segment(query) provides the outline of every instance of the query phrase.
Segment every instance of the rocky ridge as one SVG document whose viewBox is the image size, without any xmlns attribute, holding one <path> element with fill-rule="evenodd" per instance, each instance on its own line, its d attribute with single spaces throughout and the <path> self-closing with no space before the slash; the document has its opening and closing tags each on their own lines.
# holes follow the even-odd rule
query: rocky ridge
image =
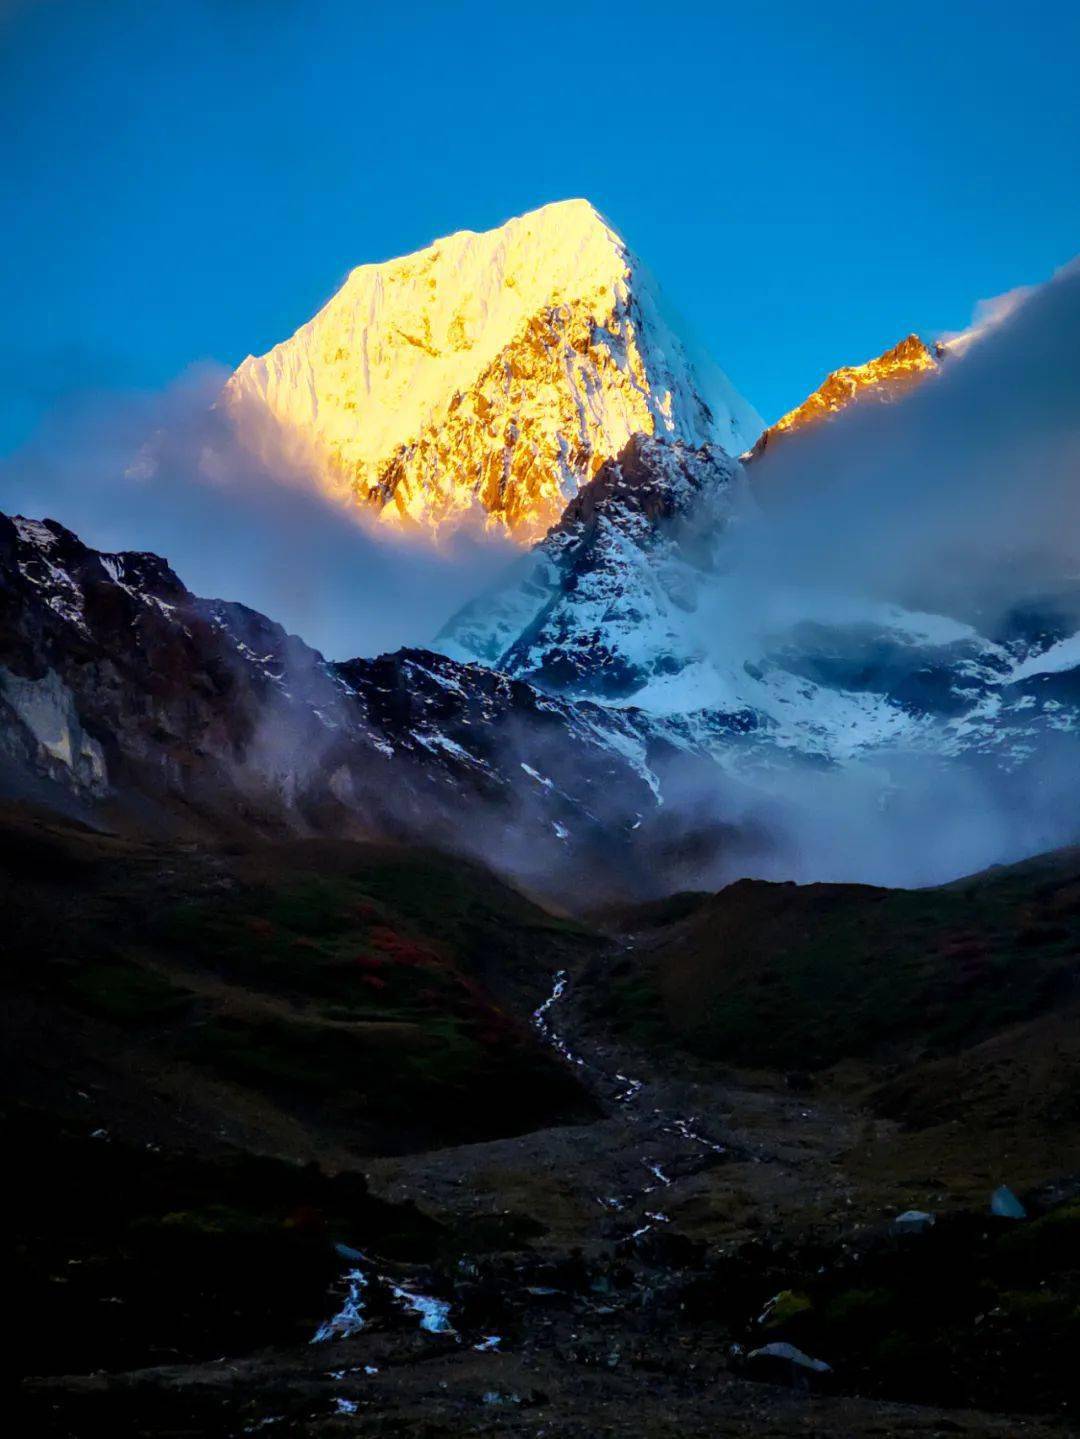
<svg viewBox="0 0 1080 1439">
<path fill-rule="evenodd" d="M 451 656 L 475 660 L 525 678 L 545 689 L 612 699 L 626 698 L 653 677 L 673 672 L 684 649 L 683 618 L 701 574 L 713 569 L 718 544 L 742 490 L 741 468 L 718 446 L 694 447 L 638 435 L 583 488 L 542 542 L 517 564 L 505 584 L 470 603 L 445 627 L 438 641 Z M 697 543 L 684 528 L 694 515 L 704 535 Z M 701 523 L 707 508 L 710 524 Z"/>
<path fill-rule="evenodd" d="M 938 345 L 932 350 L 913 332 L 879 357 L 861 364 L 842 367 L 830 373 L 820 387 L 799 404 L 763 431 L 748 454 L 750 459 L 759 457 L 770 444 L 807 426 L 819 423 L 855 402 L 890 403 L 937 371 L 945 347 Z"/>
<path fill-rule="evenodd" d="M 193 597 L 165 562 L 152 554 L 99 554 L 57 523 L 0 517 L 0 747 L 6 792 L 38 795 L 63 806 L 132 817 L 168 831 L 340 834 L 410 837 L 470 852 L 501 854 L 504 869 L 572 872 L 587 852 L 611 851 L 655 803 L 656 782 L 646 762 L 647 741 L 629 717 L 553 699 L 508 676 L 419 649 L 336 665 L 265 617 L 242 605 Z"/>
</svg>

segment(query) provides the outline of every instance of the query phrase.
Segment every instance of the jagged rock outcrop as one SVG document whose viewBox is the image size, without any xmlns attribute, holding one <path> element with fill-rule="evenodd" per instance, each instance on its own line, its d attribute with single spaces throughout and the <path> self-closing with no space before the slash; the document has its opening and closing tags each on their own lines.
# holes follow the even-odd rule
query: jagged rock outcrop
<svg viewBox="0 0 1080 1439">
<path fill-rule="evenodd" d="M 516 568 L 512 580 L 466 606 L 446 627 L 438 639 L 449 654 L 495 666 L 551 690 L 618 700 L 636 692 L 654 678 L 674 675 L 693 660 L 687 649 L 684 620 L 702 572 L 712 567 L 718 542 L 741 487 L 741 467 L 717 446 L 692 447 L 637 435 L 579 493 L 544 540 Z M 685 526 L 693 514 L 694 536 Z"/>
<path fill-rule="evenodd" d="M 820 422 L 855 402 L 888 403 L 902 395 L 936 371 L 941 357 L 941 346 L 932 350 L 913 332 L 880 356 L 862 364 L 843 367 L 829 374 L 821 386 L 801 403 L 763 431 L 749 453 L 749 458 L 757 458 L 769 446 L 803 428 Z"/>
<path fill-rule="evenodd" d="M 539 683 L 421 649 L 334 665 L 271 621 L 242 605 L 199 599 L 153 554 L 98 554 L 57 523 L 0 518 L 0 791 L 71 810 L 92 824 L 198 837 L 298 834 L 399 838 L 469 854 L 551 895 L 649 895 L 767 866 L 774 839 L 745 805 L 731 806 L 732 786 L 766 780 L 784 794 L 790 765 L 813 769 L 871 755 L 889 793 L 889 756 L 921 752 L 936 765 L 984 765 L 1017 804 L 1037 803 L 1048 773 L 1067 784 L 1080 710 L 1074 608 L 1018 615 L 991 640 L 951 620 L 888 608 L 838 622 L 808 616 L 778 631 L 752 653 L 718 654 L 702 641 L 723 574 L 693 520 L 702 490 L 722 517 L 742 483 L 727 457 L 641 440 L 581 498 L 540 559 L 555 576 L 528 638 L 501 657 Z"/>
<path fill-rule="evenodd" d="M 620 238 L 586 200 L 548 205 L 487 233 L 459 232 L 405 258 L 357 268 L 319 314 L 265 356 L 246 358 L 227 384 L 223 401 L 247 441 L 273 458 L 283 451 L 316 469 L 328 491 L 375 507 L 386 523 L 434 532 L 470 519 L 505 528 L 524 543 L 542 536 L 580 487 L 639 432 L 740 453 L 759 435 L 763 422 L 713 365 L 693 359 L 665 317 L 657 286 Z"/>
</svg>

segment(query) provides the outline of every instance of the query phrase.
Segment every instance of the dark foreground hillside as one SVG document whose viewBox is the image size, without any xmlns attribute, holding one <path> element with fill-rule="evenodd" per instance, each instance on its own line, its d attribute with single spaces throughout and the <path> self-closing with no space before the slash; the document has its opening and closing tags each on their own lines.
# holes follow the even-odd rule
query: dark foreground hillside
<svg viewBox="0 0 1080 1439">
<path fill-rule="evenodd" d="M 17 811 L 7 814 L 2 828 L 5 978 L 19 1021 L 25 1099 L 55 1105 L 73 1117 L 95 1117 L 99 1101 L 126 1118 L 130 1138 L 186 1140 L 212 1150 L 236 1143 L 341 1165 L 364 1155 L 502 1135 L 542 1124 L 589 1117 L 595 1108 L 571 1074 L 537 1039 L 526 1022 L 531 998 L 540 999 L 546 972 L 598 944 L 580 926 L 542 911 L 484 871 L 463 861 L 395 846 L 313 840 L 245 847 L 172 847 L 93 833 L 70 822 Z M 517 996 L 517 1015 L 502 1001 Z"/>
<path fill-rule="evenodd" d="M 595 1002 L 597 1011 L 625 1037 L 665 1050 L 682 1049 L 707 1065 L 760 1067 L 806 1077 L 806 1084 L 851 1095 L 902 1129 L 903 1166 L 949 1174 L 976 1193 L 995 1173 L 1032 1183 L 1080 1165 L 1080 850 L 1070 849 L 934 889 L 907 891 L 848 885 L 797 885 L 742 881 L 713 896 L 683 896 L 621 916 L 639 931 L 639 943 Z"/>
<path fill-rule="evenodd" d="M 820 1069 L 848 1058 L 896 1060 L 951 1052 L 1080 997 L 1080 849 L 1069 849 L 933 889 L 908 890 L 837 884 L 800 885 L 743 880 L 714 895 L 685 895 L 615 916 L 623 926 L 640 927 L 647 936 L 647 967 L 636 972 L 654 988 L 661 1016 L 699 1053 L 735 1062 Z M 643 1019 L 657 1019 L 657 1006 L 642 993 Z"/>
<path fill-rule="evenodd" d="M 0 822 L 5 1048 L 10 1060 L 2 1127 L 15 1210 L 14 1364 L 24 1379 L 19 1432 L 59 1436 L 299 1434 L 596 1436 L 1066 1434 L 1077 1421 L 1073 1370 L 1080 1305 L 1077 993 L 1080 855 L 1066 852 L 932 892 L 747 884 L 583 923 L 542 909 L 476 865 L 415 848 L 335 841 L 148 843 L 14 805 Z M 990 1194 L 1003 1185 L 1023 1218 L 991 1214 Z"/>
</svg>

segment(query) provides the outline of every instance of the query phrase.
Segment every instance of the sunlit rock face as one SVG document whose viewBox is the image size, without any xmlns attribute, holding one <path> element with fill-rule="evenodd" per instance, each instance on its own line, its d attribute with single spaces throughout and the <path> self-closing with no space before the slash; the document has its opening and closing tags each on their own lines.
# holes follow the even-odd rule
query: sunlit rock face
<svg viewBox="0 0 1080 1439">
<path fill-rule="evenodd" d="M 807 426 L 820 422 L 856 401 L 890 402 L 920 383 L 938 369 L 938 358 L 916 334 L 910 334 L 893 348 L 863 364 L 843 367 L 829 374 L 823 384 L 798 406 L 787 413 L 762 433 L 753 448 L 752 456 L 756 457 L 777 440 Z"/>
<path fill-rule="evenodd" d="M 622 241 L 588 202 L 575 200 L 546 206 L 487 233 L 459 232 L 405 258 L 358 267 L 319 314 L 263 357 L 246 359 L 228 382 L 225 401 L 252 447 L 284 451 L 315 466 L 329 492 L 375 507 L 386 524 L 436 532 L 471 519 L 508 530 L 522 544 L 538 538 L 559 519 L 569 499 L 638 432 L 741 453 L 760 435 L 763 422 L 716 367 L 691 356 L 664 316 L 656 286 Z"/>
</svg>

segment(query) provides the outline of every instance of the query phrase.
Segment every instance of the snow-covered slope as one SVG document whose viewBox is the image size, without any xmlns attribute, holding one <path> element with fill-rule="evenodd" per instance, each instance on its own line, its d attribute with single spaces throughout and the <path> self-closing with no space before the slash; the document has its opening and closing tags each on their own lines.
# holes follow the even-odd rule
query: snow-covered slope
<svg viewBox="0 0 1080 1439">
<path fill-rule="evenodd" d="M 507 528 L 524 542 L 539 537 L 558 519 L 570 497 L 636 433 L 665 436 L 695 446 L 710 443 L 739 454 L 755 442 L 763 422 L 713 364 L 693 359 L 666 319 L 657 287 L 621 239 L 586 200 L 551 204 L 486 233 L 459 232 L 405 258 L 358 267 L 319 314 L 263 357 L 246 359 L 227 384 L 225 401 L 250 445 L 285 449 L 315 465 L 330 490 L 376 506 L 385 522 L 436 530 L 471 515 Z"/>
<path fill-rule="evenodd" d="M 716 549 L 741 488 L 742 468 L 719 447 L 692 448 L 680 443 L 638 435 L 583 488 L 545 539 L 517 563 L 502 585 L 469 604 L 444 628 L 437 643 L 457 659 L 479 661 L 552 689 L 616 700 L 632 695 L 656 679 L 674 676 L 694 660 L 686 629 L 686 615 L 704 575 L 713 569 Z M 681 526 L 694 514 L 695 542 L 690 544 Z"/>
<path fill-rule="evenodd" d="M 480 597 L 451 620 L 436 643 L 458 661 L 480 661 L 560 696 L 643 712 L 656 739 L 694 753 L 710 752 L 724 763 L 785 757 L 838 764 L 899 749 L 936 756 L 983 755 L 1004 766 L 1022 764 L 1047 743 L 1080 729 L 1076 668 L 1080 653 L 1069 616 L 1080 612 L 1080 597 L 1004 616 L 986 634 L 960 619 L 820 590 L 803 589 L 789 595 L 756 589 L 744 569 L 730 572 L 732 528 L 755 507 L 747 470 L 718 450 L 637 437 L 585 487 L 546 539 L 516 563 L 501 586 Z"/>
<path fill-rule="evenodd" d="M 194 833 L 323 833 L 407 837 L 476 855 L 548 893 L 645 895 L 751 873 L 820 878 L 828 869 L 814 836 L 826 821 L 835 871 L 878 880 L 893 873 L 890 856 L 916 843 L 925 878 L 1068 839 L 1077 801 L 1076 737 L 1080 698 L 1075 596 L 1056 616 L 1019 613 L 991 640 L 958 622 L 881 607 L 878 613 L 806 607 L 787 625 L 747 625 L 743 643 L 717 643 L 711 627 L 729 599 L 723 539 L 739 516 L 744 480 L 727 456 L 640 437 L 584 491 L 545 549 L 544 603 L 522 593 L 521 628 L 499 661 L 540 686 L 487 667 L 420 650 L 333 665 L 268 619 L 238 604 L 196 599 L 155 555 L 96 553 L 56 523 L 0 518 L 0 792 L 78 808 Z M 948 790 L 949 821 L 935 850 L 911 821 L 910 768 L 894 775 L 890 755 L 924 755 L 936 769 L 920 792 L 935 821 L 947 765 L 970 776 Z M 1007 835 L 986 824 L 986 794 L 1010 816 Z M 701 502 L 713 507 L 707 544 L 691 523 Z M 955 850 L 956 815 L 981 844 Z M 845 810 L 849 767 L 862 810 Z M 899 798 L 899 829 L 878 815 Z M 852 852 L 835 857 L 836 836 L 852 834 Z M 814 787 L 825 772 L 838 777 L 839 790 Z"/>
</svg>

